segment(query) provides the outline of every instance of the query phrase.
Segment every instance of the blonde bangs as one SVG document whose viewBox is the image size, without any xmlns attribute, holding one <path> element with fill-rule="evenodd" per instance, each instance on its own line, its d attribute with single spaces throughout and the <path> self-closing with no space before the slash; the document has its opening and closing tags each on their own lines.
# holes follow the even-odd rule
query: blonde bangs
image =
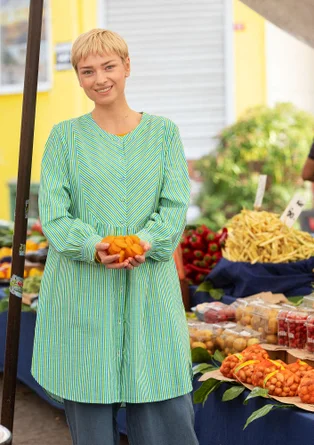
<svg viewBox="0 0 314 445">
<path fill-rule="evenodd" d="M 86 33 L 80 35 L 75 41 L 72 47 L 71 56 L 71 64 L 77 72 L 77 65 L 81 59 L 86 59 L 90 54 L 101 55 L 108 53 L 115 53 L 120 56 L 123 61 L 129 56 L 127 44 L 119 34 L 108 30 L 100 29 L 94 29 Z"/>
</svg>

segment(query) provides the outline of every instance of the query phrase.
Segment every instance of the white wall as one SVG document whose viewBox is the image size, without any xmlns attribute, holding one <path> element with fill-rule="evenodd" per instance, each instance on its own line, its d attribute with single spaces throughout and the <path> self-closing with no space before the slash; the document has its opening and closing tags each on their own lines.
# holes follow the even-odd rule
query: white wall
<svg viewBox="0 0 314 445">
<path fill-rule="evenodd" d="M 298 107 L 314 114 L 314 50 L 308 46 L 267 21 L 266 26 L 266 68 L 267 88 L 268 104 L 273 105 L 277 102 L 292 102 Z"/>
</svg>

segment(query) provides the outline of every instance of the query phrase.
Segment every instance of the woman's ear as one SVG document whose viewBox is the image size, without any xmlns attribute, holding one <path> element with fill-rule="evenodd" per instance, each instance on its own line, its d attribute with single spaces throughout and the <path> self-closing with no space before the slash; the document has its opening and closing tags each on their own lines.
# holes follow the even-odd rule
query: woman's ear
<svg viewBox="0 0 314 445">
<path fill-rule="evenodd" d="M 127 57 L 124 62 L 125 69 L 126 73 L 125 71 L 125 76 L 126 78 L 130 76 L 130 59 L 131 58 Z"/>
</svg>

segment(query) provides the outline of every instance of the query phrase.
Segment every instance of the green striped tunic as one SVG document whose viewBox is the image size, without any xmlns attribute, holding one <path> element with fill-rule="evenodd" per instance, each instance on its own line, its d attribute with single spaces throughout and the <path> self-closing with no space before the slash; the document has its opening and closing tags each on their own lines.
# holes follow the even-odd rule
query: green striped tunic
<svg viewBox="0 0 314 445">
<path fill-rule="evenodd" d="M 176 269 L 172 256 L 184 228 L 190 188 L 185 156 L 177 127 L 168 119 L 143 113 L 140 124 L 123 138 L 106 132 L 97 125 L 90 114 L 60 123 L 53 128 L 47 142 L 42 163 L 39 203 L 41 224 L 50 244 L 49 252 L 41 285 L 33 355 L 32 374 L 39 384 L 55 396 L 79 402 L 94 403 L 111 403 L 120 402 L 139 403 L 163 400 L 190 393 L 192 379 L 188 333 Z M 94 261 L 95 246 L 103 237 L 111 234 L 116 235 L 135 234 L 152 244 L 145 263 L 134 270 L 109 270 Z"/>
</svg>

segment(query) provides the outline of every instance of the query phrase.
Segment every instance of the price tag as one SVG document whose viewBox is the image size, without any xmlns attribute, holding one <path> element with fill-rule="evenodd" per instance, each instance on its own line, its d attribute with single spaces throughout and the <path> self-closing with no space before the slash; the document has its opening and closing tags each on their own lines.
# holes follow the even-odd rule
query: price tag
<svg viewBox="0 0 314 445">
<path fill-rule="evenodd" d="M 292 226 L 299 216 L 303 209 L 305 205 L 306 201 L 304 197 L 297 193 L 296 193 L 281 216 L 280 220 L 284 223 L 289 227 L 293 227 Z"/>
<path fill-rule="evenodd" d="M 261 208 L 265 191 L 267 179 L 267 175 L 260 175 L 259 180 L 256 196 L 255 198 L 254 209 L 257 210 Z"/>
</svg>

